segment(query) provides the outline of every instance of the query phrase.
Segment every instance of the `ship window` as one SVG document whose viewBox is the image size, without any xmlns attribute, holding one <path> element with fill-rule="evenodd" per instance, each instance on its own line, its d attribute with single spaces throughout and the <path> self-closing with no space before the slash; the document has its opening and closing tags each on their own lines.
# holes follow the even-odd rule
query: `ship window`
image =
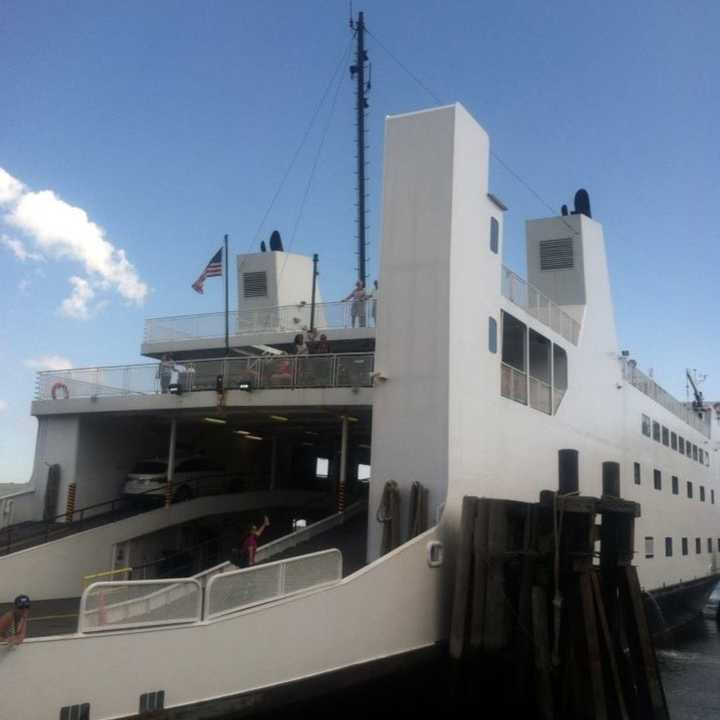
<svg viewBox="0 0 720 720">
<path fill-rule="evenodd" d="M 671 449 L 676 450 L 677 450 L 677 435 L 674 431 L 671 434 Z"/>
<path fill-rule="evenodd" d="M 642 417 L 642 434 L 650 438 L 651 434 L 651 421 L 648 416 L 643 414 Z"/>
<path fill-rule="evenodd" d="M 255 272 L 243 273 L 243 293 L 245 298 L 256 297 L 267 297 L 267 274 L 263 271 Z"/>
<path fill-rule="evenodd" d="M 494 317 L 489 317 L 488 332 L 488 341 L 489 351 L 492 353 L 497 353 L 497 323 Z"/>
<path fill-rule="evenodd" d="M 563 238 L 565 239 L 547 240 L 540 242 L 540 258 L 541 270 L 549 270 L 570 269 L 574 267 L 573 250 L 572 238 Z"/>
<path fill-rule="evenodd" d="M 696 554 L 700 554 L 702 550 L 701 547 L 701 541 L 700 537 L 695 539 L 696 550 Z"/>
<path fill-rule="evenodd" d="M 660 426 L 659 422 L 653 421 L 653 439 L 659 442 L 660 442 L 661 439 Z"/>
<path fill-rule="evenodd" d="M 684 439 L 681 435 L 678 439 L 679 445 L 679 452 L 684 455 L 685 453 L 685 443 Z"/>
<path fill-rule="evenodd" d="M 679 494 L 679 481 L 677 476 L 672 476 L 672 493 L 676 495 Z"/>
<path fill-rule="evenodd" d="M 645 537 L 645 559 L 654 558 L 654 537 Z"/>
<path fill-rule="evenodd" d="M 694 443 L 692 446 L 692 452 L 693 460 L 697 461 L 698 459 L 698 454 L 697 450 L 699 449 L 697 447 Z"/>
<path fill-rule="evenodd" d="M 641 483 L 641 468 L 640 463 L 635 462 L 634 465 L 634 481 L 636 485 L 640 485 Z"/>
<path fill-rule="evenodd" d="M 670 445 L 669 444 L 669 431 L 667 427 L 663 426 L 662 429 L 662 444 L 666 446 Z"/>
<path fill-rule="evenodd" d="M 717 551 L 720 552 L 720 538 L 717 538 Z"/>
<path fill-rule="evenodd" d="M 329 458 L 317 457 L 316 462 L 316 477 L 323 478 L 327 478 L 329 471 Z"/>
<path fill-rule="evenodd" d="M 553 412 L 556 412 L 563 398 L 568 386 L 568 367 L 566 351 L 561 347 L 557 345 L 553 345 L 553 386 L 554 408 Z"/>
<path fill-rule="evenodd" d="M 708 468 L 710 465 L 710 456 L 708 452 L 706 450 L 705 455 L 705 464 Z"/>
<path fill-rule="evenodd" d="M 672 538 L 670 537 L 666 537 L 665 540 L 665 555 L 670 558 L 673 554 L 673 547 Z"/>
<path fill-rule="evenodd" d="M 686 455 L 689 459 L 692 455 L 692 444 L 688 441 L 686 441 Z"/>
<path fill-rule="evenodd" d="M 703 486 L 699 486 L 700 496 L 700 500 L 701 502 L 705 502 L 705 487 Z"/>
<path fill-rule="evenodd" d="M 662 490 L 662 478 L 661 471 L 655 468 L 654 473 L 654 489 L 658 490 Z"/>
<path fill-rule="evenodd" d="M 693 487 L 692 482 L 688 481 L 687 484 L 687 497 L 691 499 L 693 498 Z"/>
<path fill-rule="evenodd" d="M 707 538 L 707 551 L 708 553 L 712 553 L 712 540 L 711 538 Z"/>
<path fill-rule="evenodd" d="M 682 555 L 688 555 L 688 538 L 684 537 L 681 539 L 681 543 Z"/>
<path fill-rule="evenodd" d="M 711 504 L 714 504 L 715 502 L 715 496 L 714 489 L 711 489 Z"/>
<path fill-rule="evenodd" d="M 497 254 L 499 250 L 499 224 L 496 218 L 491 217 L 490 224 L 490 248 L 493 253 Z"/>
<path fill-rule="evenodd" d="M 528 348 L 529 355 L 530 393 L 530 406 L 548 414 L 552 414 L 551 401 L 551 369 L 550 365 L 551 359 L 551 342 L 546 338 L 530 328 Z"/>
<path fill-rule="evenodd" d="M 509 314 L 503 312 L 502 319 L 502 362 L 516 369 L 524 372 L 526 368 L 526 325 Z"/>
</svg>

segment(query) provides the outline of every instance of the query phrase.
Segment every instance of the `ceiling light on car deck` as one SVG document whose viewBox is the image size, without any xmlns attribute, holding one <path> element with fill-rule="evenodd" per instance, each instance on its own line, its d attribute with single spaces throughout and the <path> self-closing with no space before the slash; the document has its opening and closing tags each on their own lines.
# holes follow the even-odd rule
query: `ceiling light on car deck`
<svg viewBox="0 0 720 720">
<path fill-rule="evenodd" d="M 203 422 L 215 424 L 225 424 L 228 422 L 224 419 L 218 418 L 205 417 L 204 419 L 203 417 Z"/>
<path fill-rule="evenodd" d="M 250 431 L 240 430 L 235 430 L 234 432 L 237 434 L 244 436 L 247 436 L 251 434 Z"/>
<path fill-rule="evenodd" d="M 249 435 L 245 435 L 245 439 L 247 439 L 259 441 L 263 439 L 263 438 L 259 436 L 253 435 L 247 434 Z"/>
<path fill-rule="evenodd" d="M 282 422 L 287 422 L 288 418 L 283 416 L 275 415 L 270 415 L 270 418 L 277 421 Z"/>
</svg>

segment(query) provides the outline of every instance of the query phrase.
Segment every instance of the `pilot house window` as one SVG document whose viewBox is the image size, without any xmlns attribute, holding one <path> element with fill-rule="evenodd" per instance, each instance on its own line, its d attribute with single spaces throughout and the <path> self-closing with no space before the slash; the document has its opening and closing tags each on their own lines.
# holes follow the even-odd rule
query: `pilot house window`
<svg viewBox="0 0 720 720">
<path fill-rule="evenodd" d="M 490 226 L 490 248 L 493 253 L 497 254 L 499 251 L 499 224 L 496 218 L 491 217 Z"/>
</svg>

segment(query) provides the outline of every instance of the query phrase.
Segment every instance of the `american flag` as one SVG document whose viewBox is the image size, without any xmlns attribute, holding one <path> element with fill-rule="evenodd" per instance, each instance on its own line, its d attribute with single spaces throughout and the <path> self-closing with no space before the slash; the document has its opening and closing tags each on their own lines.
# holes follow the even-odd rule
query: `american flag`
<svg viewBox="0 0 720 720">
<path fill-rule="evenodd" d="M 222 247 L 213 257 L 206 267 L 192 286 L 195 291 L 201 294 L 204 292 L 203 287 L 206 278 L 211 277 L 222 276 Z"/>
</svg>

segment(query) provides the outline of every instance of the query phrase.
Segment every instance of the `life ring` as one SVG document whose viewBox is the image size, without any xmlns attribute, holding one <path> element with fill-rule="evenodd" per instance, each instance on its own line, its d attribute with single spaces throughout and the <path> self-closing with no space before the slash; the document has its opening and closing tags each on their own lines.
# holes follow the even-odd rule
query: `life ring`
<svg viewBox="0 0 720 720">
<path fill-rule="evenodd" d="M 62 399 L 69 399 L 69 392 L 67 387 L 64 383 L 60 382 L 56 382 L 51 389 L 51 395 L 54 400 L 58 399 L 58 392 L 61 392 Z"/>
</svg>

